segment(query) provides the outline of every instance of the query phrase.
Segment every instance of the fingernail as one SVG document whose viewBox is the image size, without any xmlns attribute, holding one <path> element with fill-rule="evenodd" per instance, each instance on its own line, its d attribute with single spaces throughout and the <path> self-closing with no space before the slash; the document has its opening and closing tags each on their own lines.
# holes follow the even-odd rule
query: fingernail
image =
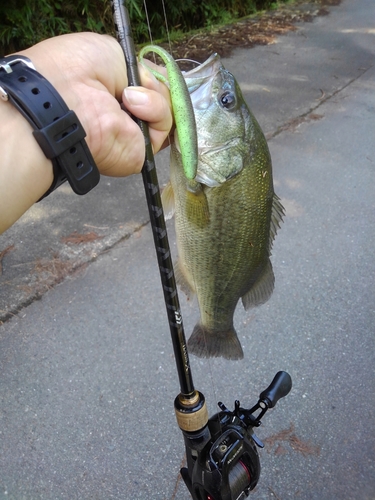
<svg viewBox="0 0 375 500">
<path fill-rule="evenodd" d="M 147 94 L 137 89 L 135 89 L 131 87 L 128 87 L 124 89 L 124 93 L 126 98 L 130 104 L 135 105 L 143 105 L 148 103 L 149 101 Z"/>
</svg>

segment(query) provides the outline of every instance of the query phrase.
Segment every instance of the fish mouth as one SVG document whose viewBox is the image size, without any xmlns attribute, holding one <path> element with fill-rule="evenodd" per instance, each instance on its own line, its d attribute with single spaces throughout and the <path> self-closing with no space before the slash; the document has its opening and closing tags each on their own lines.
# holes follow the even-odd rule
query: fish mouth
<svg viewBox="0 0 375 500">
<path fill-rule="evenodd" d="M 183 72 L 183 76 L 187 85 L 193 106 L 196 109 L 205 109 L 209 106 L 212 90 L 212 86 L 216 76 L 223 68 L 220 57 L 217 53 L 214 53 L 203 63 L 187 72 Z"/>
<path fill-rule="evenodd" d="M 220 57 L 217 53 L 213 53 L 206 61 L 200 64 L 196 67 L 186 72 L 183 72 L 183 75 L 189 87 L 190 79 L 204 79 L 209 78 L 215 76 L 222 66 Z"/>
<path fill-rule="evenodd" d="M 196 181 L 209 187 L 218 187 L 235 175 L 242 169 L 242 160 L 236 153 L 238 147 L 239 137 L 234 137 L 224 142 L 216 142 L 212 143 L 212 136 L 208 142 L 204 137 L 200 138 L 198 133 L 198 165 L 195 179 Z M 217 92 L 214 87 L 222 84 L 222 78 L 218 81 L 218 75 L 227 73 L 218 54 L 214 52 L 205 62 L 186 72 L 182 72 L 184 78 L 189 92 L 194 111 L 206 111 L 212 103 L 213 97 Z M 225 163 L 233 158 L 235 163 L 235 168 L 222 174 L 219 168 L 215 168 L 216 161 L 213 160 L 218 154 Z M 179 148 L 178 136 L 177 135 L 175 142 L 178 150 Z"/>
</svg>

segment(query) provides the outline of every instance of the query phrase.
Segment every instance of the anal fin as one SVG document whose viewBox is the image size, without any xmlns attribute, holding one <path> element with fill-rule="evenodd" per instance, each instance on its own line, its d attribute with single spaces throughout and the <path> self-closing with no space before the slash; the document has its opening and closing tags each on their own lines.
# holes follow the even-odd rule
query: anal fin
<svg viewBox="0 0 375 500">
<path fill-rule="evenodd" d="M 251 288 L 242 298 L 242 303 L 246 311 L 250 308 L 258 306 L 265 303 L 271 296 L 274 289 L 274 285 L 275 279 L 271 262 L 268 258 L 266 263 L 260 275 L 255 283 Z"/>
<path fill-rule="evenodd" d="M 182 260 L 178 259 L 177 260 L 174 264 L 174 270 L 175 278 L 177 283 L 181 289 L 185 294 L 187 296 L 188 300 L 191 300 L 194 296 L 196 292 L 193 286 L 189 281 L 184 272 L 184 270 L 182 267 L 181 261 Z"/>
</svg>

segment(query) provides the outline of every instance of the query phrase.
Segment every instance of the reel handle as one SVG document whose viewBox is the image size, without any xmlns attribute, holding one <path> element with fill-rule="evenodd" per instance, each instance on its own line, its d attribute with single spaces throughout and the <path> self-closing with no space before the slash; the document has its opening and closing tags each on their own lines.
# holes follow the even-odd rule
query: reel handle
<svg viewBox="0 0 375 500">
<path fill-rule="evenodd" d="M 292 387 L 292 381 L 291 377 L 287 372 L 283 371 L 279 371 L 275 376 L 268 388 L 261 393 L 259 397 L 260 401 L 266 401 L 268 408 L 273 408 L 279 400 L 287 395 L 290 391 Z"/>
</svg>

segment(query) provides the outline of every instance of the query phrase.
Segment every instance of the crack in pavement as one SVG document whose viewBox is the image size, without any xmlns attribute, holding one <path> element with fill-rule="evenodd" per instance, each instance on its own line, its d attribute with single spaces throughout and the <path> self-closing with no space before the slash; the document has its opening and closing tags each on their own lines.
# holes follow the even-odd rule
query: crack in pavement
<svg viewBox="0 0 375 500">
<path fill-rule="evenodd" d="M 329 101 L 357 81 L 370 70 L 375 66 L 373 64 L 367 68 L 363 69 L 361 73 L 355 77 L 351 79 L 344 85 L 333 92 L 327 95 L 326 95 L 322 89 L 320 89 L 323 94 L 319 99 L 319 101 L 316 106 L 312 106 L 309 110 L 299 115 L 288 120 L 283 124 L 278 127 L 274 132 L 270 132 L 266 135 L 266 139 L 270 140 L 285 131 L 294 131 L 300 124 L 308 122 L 317 120 L 325 116 L 320 114 L 315 113 L 321 106 Z"/>
</svg>

